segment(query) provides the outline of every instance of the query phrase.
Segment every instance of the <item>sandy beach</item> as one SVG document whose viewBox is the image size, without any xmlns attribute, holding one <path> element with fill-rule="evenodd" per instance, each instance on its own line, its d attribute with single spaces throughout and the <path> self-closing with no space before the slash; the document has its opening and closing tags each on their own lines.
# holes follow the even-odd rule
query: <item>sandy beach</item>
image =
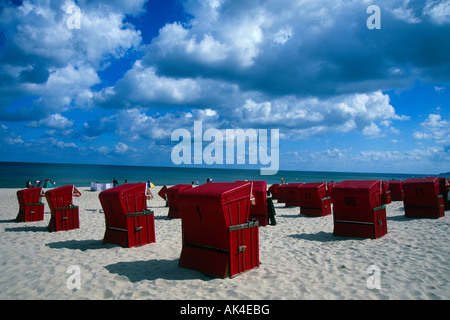
<svg viewBox="0 0 450 320">
<path fill-rule="evenodd" d="M 178 267 L 178 261 L 181 250 L 181 219 L 167 219 L 168 209 L 162 199 L 157 195 L 160 185 L 151 190 L 155 197 L 147 203 L 155 215 L 156 243 L 134 248 L 123 248 L 116 245 L 102 244 L 105 228 L 104 216 L 98 197 L 99 191 L 91 191 L 87 188 L 78 188 L 83 196 L 74 199 L 74 204 L 80 207 L 80 229 L 53 233 L 47 231 L 50 215 L 49 208 L 44 198 L 45 208 L 44 222 L 19 223 L 13 222 L 18 212 L 17 189 L 0 189 L 0 299 L 125 299 L 180 300 L 279 300 L 311 299 L 326 300 L 361 299 L 366 300 L 387 299 L 430 300 L 450 298 L 450 278 L 449 211 L 441 219 L 405 219 L 402 202 L 393 202 L 387 205 L 388 234 L 376 240 L 338 237 L 333 236 L 333 215 L 317 218 L 300 215 L 299 207 L 287 208 L 275 202 L 277 226 L 260 227 L 260 267 L 233 278 L 222 279 L 212 278 L 196 271 Z M 67 272 L 70 266 L 78 266 L 81 273 L 81 288 L 68 289 L 67 281 L 71 274 Z M 367 282 L 371 274 L 366 271 L 370 266 L 377 266 L 380 271 L 380 288 L 369 289 Z"/>
</svg>

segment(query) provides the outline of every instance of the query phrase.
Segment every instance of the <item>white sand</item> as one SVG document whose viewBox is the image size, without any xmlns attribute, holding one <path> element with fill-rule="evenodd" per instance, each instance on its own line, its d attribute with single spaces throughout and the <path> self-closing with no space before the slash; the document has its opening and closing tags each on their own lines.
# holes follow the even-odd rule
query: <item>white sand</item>
<svg viewBox="0 0 450 320">
<path fill-rule="evenodd" d="M 377 240 L 333 237 L 333 216 L 314 218 L 299 215 L 299 208 L 285 208 L 280 204 L 275 204 L 278 226 L 260 227 L 260 267 L 231 279 L 210 278 L 196 271 L 178 267 L 178 261 L 181 250 L 181 219 L 166 219 L 168 209 L 164 205 L 164 201 L 156 195 L 159 186 L 153 190 L 155 198 L 147 203 L 155 213 L 156 233 L 156 243 L 134 248 L 122 248 L 116 245 L 102 244 L 105 226 L 97 191 L 92 193 L 88 188 L 79 188 L 83 197 L 74 199 L 74 204 L 80 206 L 80 229 L 53 233 L 47 231 L 50 213 L 46 202 L 45 221 L 29 223 L 13 223 L 18 211 L 16 189 L 0 189 L 0 299 L 180 299 L 184 300 L 219 299 L 241 300 L 290 299 L 450 299 L 450 279 L 449 212 L 441 219 L 405 219 L 402 202 L 394 202 L 388 205 L 388 234 Z M 79 266 L 81 271 L 81 288 L 69 290 L 67 286 L 68 267 L 74 265 Z M 367 268 L 374 264 L 380 268 L 381 289 L 369 289 Z"/>
</svg>

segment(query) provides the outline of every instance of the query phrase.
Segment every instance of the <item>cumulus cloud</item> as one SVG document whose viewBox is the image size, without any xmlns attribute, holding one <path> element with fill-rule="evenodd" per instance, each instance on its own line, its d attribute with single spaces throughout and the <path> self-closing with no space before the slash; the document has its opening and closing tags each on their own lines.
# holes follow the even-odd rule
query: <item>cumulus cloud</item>
<svg viewBox="0 0 450 320">
<path fill-rule="evenodd" d="M 187 79 L 178 79 L 167 77 L 157 75 L 153 67 L 144 68 L 138 60 L 134 65 L 116 85 L 114 88 L 106 88 L 97 94 L 94 99 L 101 105 L 107 108 L 116 108 L 118 109 L 132 107 L 136 105 L 146 106 L 154 104 L 188 104 L 193 101 L 198 100 L 201 89 L 195 79 L 185 78 Z"/>
<path fill-rule="evenodd" d="M 192 131 L 194 121 L 202 121 L 204 128 L 207 128 L 220 126 L 220 120 L 217 113 L 213 110 L 209 109 L 196 109 L 189 112 L 185 112 L 181 111 L 172 113 L 148 115 L 145 111 L 137 108 L 123 110 L 119 111 L 117 115 L 98 118 L 84 124 L 83 135 L 90 139 L 97 138 L 104 134 L 114 133 L 124 141 L 131 142 L 151 141 L 160 144 L 166 144 L 171 138 L 172 133 L 175 129 L 182 128 Z"/>
<path fill-rule="evenodd" d="M 444 2 L 436 3 L 429 0 L 425 7 L 416 2 L 392 1 L 381 1 L 378 5 L 382 8 L 384 27 L 377 33 L 370 33 L 366 26 L 367 5 L 358 1 L 339 2 L 322 0 L 301 2 L 270 0 L 262 2 L 249 0 L 241 1 L 237 4 L 232 1 L 200 1 L 190 0 L 185 6 L 193 16 L 188 25 L 176 23 L 166 25 L 155 40 L 148 47 L 145 62 L 156 65 L 159 73 L 176 77 L 213 77 L 238 82 L 242 88 L 276 94 L 314 95 L 319 96 L 368 92 L 412 85 L 417 76 L 427 77 L 437 74 L 449 80 L 441 68 L 448 70 L 450 66 L 450 59 L 438 52 L 448 52 L 447 39 L 449 27 L 448 23 L 422 25 L 418 33 L 411 21 L 416 14 L 420 16 L 417 22 L 430 12 L 444 6 Z M 433 32 L 434 41 L 429 41 L 429 32 Z M 408 48 L 409 54 L 405 55 L 403 48 Z"/>
<path fill-rule="evenodd" d="M 400 114 L 387 93 L 410 88 L 416 83 L 430 82 L 442 96 L 450 79 L 450 50 L 448 37 L 450 33 L 449 0 L 412 1 L 408 0 L 380 0 L 382 23 L 380 30 L 369 30 L 366 25 L 368 1 L 214 0 L 182 0 L 185 17 L 183 21 L 168 21 L 150 42 L 142 43 L 142 34 L 128 17 L 143 14 L 147 0 L 118 1 L 88 0 L 41 1 L 23 0 L 19 6 L 7 1 L 0 13 L 0 122 L 25 122 L 25 128 L 47 129 L 46 142 L 55 147 L 74 149 L 79 144 L 68 140 L 78 135 L 79 141 L 92 144 L 85 149 L 103 155 L 126 154 L 141 151 L 134 146 L 143 141 L 160 146 L 170 144 L 171 133 L 178 128 L 190 129 L 196 120 L 204 121 L 204 128 L 279 128 L 281 138 L 291 141 L 319 138 L 329 135 L 356 133 L 363 139 L 373 142 L 390 134 L 401 135 L 400 122 L 412 120 L 408 114 Z M 417 142 L 434 141 L 442 146 L 448 145 L 448 122 L 439 115 L 431 115 L 412 133 Z M 69 29 L 66 24 L 69 15 L 66 10 L 71 4 L 81 7 L 80 29 Z M 350 158 L 350 149 L 330 148 L 316 157 Z M 10 143 L 23 144 L 27 141 L 24 134 L 10 134 Z M 360 153 L 359 159 L 383 156 L 376 153 Z M 87 120 L 74 121 L 76 112 L 83 112 Z M 395 160 L 398 154 L 392 151 L 383 158 Z M 436 157 L 432 151 L 421 156 Z M 110 137 L 114 143 L 105 144 Z"/>
<path fill-rule="evenodd" d="M 426 120 L 422 123 L 420 130 L 415 131 L 413 135 L 415 139 L 421 140 L 426 139 L 435 139 L 438 143 L 442 143 L 450 145 L 450 121 L 444 120 L 440 114 L 430 114 Z"/>
<path fill-rule="evenodd" d="M 380 135 L 381 130 L 380 129 L 376 124 L 372 122 L 369 126 L 366 126 L 363 130 L 363 134 L 366 136 L 372 137 L 376 137 Z"/>
<path fill-rule="evenodd" d="M 435 23 L 440 24 L 446 24 L 450 23 L 450 1 L 427 1 L 427 3 L 424 9 L 424 14 L 430 16 Z"/>
<path fill-rule="evenodd" d="M 142 10 L 143 0 L 125 1 L 77 1 L 82 8 L 81 29 L 69 29 L 65 23 L 70 16 L 66 11 L 68 7 L 77 4 L 73 1 L 46 1 L 24 0 L 20 6 L 4 6 L 0 12 L 0 26 L 4 39 L 0 56 L 0 68 L 3 72 L 0 78 L 0 119 L 9 120 L 14 117 L 16 121 L 28 119 L 25 112 L 19 112 L 5 108 L 15 101 L 28 97 L 40 97 L 23 107 L 35 117 L 43 118 L 54 112 L 63 112 L 75 102 L 80 105 L 91 93 L 91 87 L 101 82 L 97 73 L 108 65 L 110 60 L 123 57 L 129 50 L 137 48 L 140 44 L 141 38 L 140 32 L 130 25 L 124 23 L 125 13 L 136 14 Z"/>
<path fill-rule="evenodd" d="M 73 121 L 68 119 L 60 114 L 53 114 L 48 117 L 39 121 L 33 121 L 28 124 L 29 127 L 42 127 L 56 129 L 65 129 L 72 126 L 73 125 Z"/>
<path fill-rule="evenodd" d="M 409 117 L 397 115 L 394 108 L 390 103 L 390 97 L 378 91 L 373 93 L 337 96 L 330 98 L 296 98 L 291 96 L 270 101 L 257 102 L 249 98 L 242 107 L 235 109 L 232 115 L 235 124 L 259 127 L 274 127 L 281 128 L 286 138 L 295 139 L 308 139 L 315 136 L 349 132 L 355 130 L 372 137 L 382 135 L 379 126 L 383 126 L 387 129 L 396 130 L 392 125 L 393 121 L 407 120 Z"/>
<path fill-rule="evenodd" d="M 426 7 L 400 1 L 381 3 L 383 19 L 390 28 L 400 27 L 400 33 L 388 34 L 382 29 L 378 35 L 369 32 L 365 23 L 367 5 L 354 1 L 347 2 L 313 1 L 298 2 L 286 1 L 241 1 L 237 4 L 231 1 L 191 1 L 185 1 L 185 8 L 193 17 L 187 24 L 177 22 L 166 24 L 155 39 L 146 47 L 146 57 L 135 63 L 133 67 L 114 87 L 106 88 L 95 96 L 99 104 L 109 108 L 132 108 L 136 106 L 155 109 L 168 105 L 188 109 L 214 108 L 226 123 L 235 126 L 281 126 L 295 135 L 308 138 L 318 135 L 357 130 L 370 137 L 383 137 L 385 131 L 398 132 L 392 125 L 394 121 L 409 120 L 407 115 L 397 115 L 383 89 L 408 86 L 413 83 L 419 73 L 426 74 L 435 62 L 415 55 L 423 51 L 422 45 L 427 37 L 427 29 L 435 28 L 437 38 L 443 36 L 448 26 L 425 26 L 424 35 L 402 37 L 412 30 L 411 22 L 397 16 L 401 10 L 425 16 Z M 402 47 L 408 47 L 412 54 L 400 56 L 392 47 L 398 40 Z M 450 67 L 450 60 L 444 57 L 436 71 Z M 445 42 L 431 44 L 438 53 Z"/>
<path fill-rule="evenodd" d="M 114 147 L 114 152 L 118 153 L 119 154 L 125 154 L 129 152 L 134 152 L 138 151 L 134 148 L 130 147 L 127 145 L 121 142 Z"/>
</svg>

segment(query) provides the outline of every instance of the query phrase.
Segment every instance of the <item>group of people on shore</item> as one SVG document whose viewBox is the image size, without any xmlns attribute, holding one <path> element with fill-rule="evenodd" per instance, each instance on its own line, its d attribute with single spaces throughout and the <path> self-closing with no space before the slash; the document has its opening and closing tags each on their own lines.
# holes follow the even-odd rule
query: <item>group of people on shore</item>
<svg viewBox="0 0 450 320">
<path fill-rule="evenodd" d="M 56 182 L 48 179 L 47 179 L 43 181 L 37 180 L 33 183 L 32 181 L 27 181 L 26 184 L 25 188 L 29 189 L 30 188 L 39 187 L 43 186 L 43 183 L 46 182 L 48 183 L 46 184 L 50 184 L 54 187 L 56 186 Z"/>
</svg>

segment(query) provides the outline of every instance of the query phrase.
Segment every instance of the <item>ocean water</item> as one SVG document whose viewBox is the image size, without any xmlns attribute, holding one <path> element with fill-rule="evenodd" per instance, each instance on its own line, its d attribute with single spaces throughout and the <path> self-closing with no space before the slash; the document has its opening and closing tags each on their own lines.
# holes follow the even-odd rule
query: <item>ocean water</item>
<svg viewBox="0 0 450 320">
<path fill-rule="evenodd" d="M 279 183 L 282 177 L 286 182 L 338 182 L 344 180 L 360 180 L 373 179 L 380 180 L 405 179 L 415 177 L 425 177 L 425 175 L 366 173 L 332 172 L 279 171 L 275 176 L 261 176 L 259 170 L 200 168 L 170 167 L 156 167 L 108 165 L 64 164 L 0 162 L 0 188 L 24 188 L 27 181 L 32 181 L 48 179 L 56 182 L 56 186 L 68 185 L 74 185 L 78 187 L 89 187 L 91 182 L 106 183 L 112 183 L 114 177 L 121 184 L 127 179 L 129 183 L 150 181 L 156 185 L 169 185 L 197 183 L 201 184 L 205 183 L 207 178 L 211 178 L 215 182 L 232 182 L 238 180 L 248 180 L 267 181 L 268 185 Z"/>
</svg>

